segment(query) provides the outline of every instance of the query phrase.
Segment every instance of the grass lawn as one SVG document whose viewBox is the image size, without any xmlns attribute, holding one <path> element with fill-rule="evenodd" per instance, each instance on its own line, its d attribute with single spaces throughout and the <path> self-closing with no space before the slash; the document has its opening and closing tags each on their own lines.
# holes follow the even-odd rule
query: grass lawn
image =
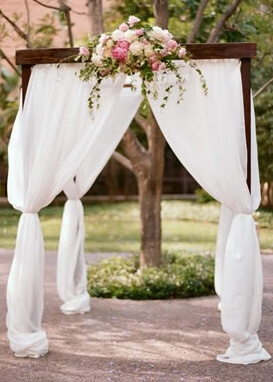
<svg viewBox="0 0 273 382">
<path fill-rule="evenodd" d="M 219 204 L 214 202 L 204 204 L 188 201 L 162 201 L 162 250 L 170 250 L 190 252 L 214 252 L 220 208 Z M 137 202 L 116 202 L 114 203 L 98 203 L 85 205 L 86 242 L 85 250 L 89 252 L 128 252 L 137 253 L 139 249 L 139 210 Z M 58 240 L 60 231 L 63 206 L 50 206 L 40 211 L 41 224 L 44 236 L 46 250 L 56 250 L 58 246 Z M 0 208 L 0 248 L 14 248 L 19 217 L 20 213 L 10 208 Z M 273 212 L 260 210 L 258 214 L 260 243 L 262 250 L 273 251 Z"/>
</svg>

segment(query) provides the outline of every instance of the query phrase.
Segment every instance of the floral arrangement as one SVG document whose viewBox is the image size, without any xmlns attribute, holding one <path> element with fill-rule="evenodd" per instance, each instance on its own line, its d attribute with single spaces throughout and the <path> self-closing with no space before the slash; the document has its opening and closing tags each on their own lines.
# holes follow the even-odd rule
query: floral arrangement
<svg viewBox="0 0 273 382">
<path fill-rule="evenodd" d="M 79 47 L 79 53 L 75 59 L 86 64 L 79 74 L 80 79 L 87 82 L 91 77 L 95 77 L 96 81 L 90 93 L 88 103 L 91 110 L 95 107 L 99 107 L 100 91 L 100 84 L 104 78 L 115 77 L 119 72 L 132 77 L 137 72 L 140 75 L 142 94 L 145 96 L 151 93 L 156 100 L 158 94 L 156 88 L 151 88 L 150 84 L 154 81 L 158 73 L 165 75 L 169 72 L 173 72 L 176 77 L 176 81 L 179 91 L 177 102 L 181 102 L 185 90 L 183 86 L 184 79 L 179 72 L 174 60 L 183 60 L 196 69 L 200 77 L 203 88 L 207 92 L 205 80 L 201 72 L 198 68 L 195 63 L 191 61 L 190 56 L 185 47 L 177 43 L 169 31 L 156 26 L 152 26 L 140 27 L 141 20 L 134 16 L 130 16 L 127 22 L 122 23 L 118 28 L 111 33 L 104 33 L 98 36 L 89 39 L 87 45 Z M 166 85 L 164 97 L 161 104 L 163 108 L 166 104 L 173 85 Z M 131 87 L 135 88 L 133 82 Z"/>
</svg>

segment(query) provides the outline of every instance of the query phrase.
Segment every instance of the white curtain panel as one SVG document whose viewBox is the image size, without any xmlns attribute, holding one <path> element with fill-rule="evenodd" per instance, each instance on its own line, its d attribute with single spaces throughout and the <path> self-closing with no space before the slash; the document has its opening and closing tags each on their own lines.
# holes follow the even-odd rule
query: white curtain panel
<svg viewBox="0 0 273 382">
<path fill-rule="evenodd" d="M 137 88 L 134 92 L 129 87 L 124 87 L 117 97 L 117 101 L 114 108 L 110 112 L 95 139 L 90 146 L 87 154 L 77 170 L 75 177 L 67 182 L 63 190 L 69 199 L 65 204 L 58 252 L 57 275 L 57 287 L 60 298 L 65 302 L 61 305 L 61 310 L 66 314 L 72 314 L 88 312 L 90 309 L 90 299 L 87 291 L 86 274 L 86 264 L 84 254 L 85 231 L 83 207 L 80 198 L 90 189 L 98 175 L 106 164 L 125 132 L 137 111 L 142 100 L 140 85 L 139 80 L 136 84 Z"/>
<path fill-rule="evenodd" d="M 150 96 L 150 104 L 166 139 L 176 155 L 201 186 L 223 205 L 219 227 L 216 278 L 217 291 L 221 297 L 221 319 L 223 328 L 230 338 L 230 346 L 225 354 L 216 356 L 218 360 L 224 362 L 246 364 L 270 359 L 270 356 L 263 347 L 257 335 L 261 316 L 263 282 L 261 260 L 258 240 L 252 214 L 258 206 L 260 199 L 254 116 L 252 111 L 252 191 L 251 196 L 246 183 L 246 151 L 244 123 L 243 101 L 239 60 L 202 60 L 196 62 L 205 77 L 208 88 L 208 96 L 204 95 L 197 72 L 187 65 L 179 62 L 181 74 L 185 77 L 185 96 L 181 104 L 177 105 L 176 75 L 170 75 L 158 83 L 159 97 L 155 102 Z M 160 101 L 164 95 L 164 88 L 173 84 L 172 94 L 164 110 L 160 106 Z"/>
<path fill-rule="evenodd" d="M 109 112 L 114 107 L 125 80 L 125 75 L 118 76 L 114 83 L 110 80 L 103 81 L 101 89 L 101 106 L 95 112 L 93 124 L 87 105 L 87 100 L 91 84 L 82 83 L 75 74 L 80 64 L 64 64 L 59 67 L 55 65 L 38 65 L 33 68 L 23 109 L 20 109 L 16 119 L 9 146 L 8 198 L 10 203 L 22 213 L 19 224 L 14 258 L 9 277 L 7 291 L 7 299 L 8 311 L 7 318 L 8 336 L 11 348 L 18 357 L 38 357 L 47 353 L 48 345 L 46 334 L 41 328 L 41 322 L 43 311 L 43 295 L 44 251 L 43 238 L 37 213 L 42 208 L 48 205 L 64 187 L 67 181 L 75 176 L 77 169 L 88 153 L 90 147 L 97 136 Z"/>
</svg>

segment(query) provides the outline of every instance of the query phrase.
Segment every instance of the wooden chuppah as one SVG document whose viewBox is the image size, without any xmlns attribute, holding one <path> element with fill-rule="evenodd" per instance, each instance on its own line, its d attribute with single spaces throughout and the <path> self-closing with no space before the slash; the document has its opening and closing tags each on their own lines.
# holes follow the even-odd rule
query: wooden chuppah
<svg viewBox="0 0 273 382">
<path fill-rule="evenodd" d="M 240 59 L 241 63 L 241 70 L 242 86 L 244 105 L 245 133 L 247 152 L 247 179 L 246 179 L 249 190 L 251 191 L 251 59 L 256 57 L 256 43 L 218 43 L 216 44 L 186 44 L 186 48 L 191 54 L 194 59 Z M 57 64 L 63 61 L 76 63 L 70 57 L 76 56 L 78 53 L 78 48 L 52 48 L 48 49 L 42 49 L 20 50 L 16 51 L 16 64 L 21 65 L 22 71 L 22 88 L 23 100 L 24 100 L 27 89 L 32 67 L 38 64 Z"/>
<path fill-rule="evenodd" d="M 74 215 L 78 216 L 69 245 L 59 257 L 66 266 L 67 254 L 78 236 L 75 227 L 81 225 L 83 220 L 82 207 L 78 202 L 101 168 L 94 169 L 92 177 L 88 178 L 89 164 L 105 153 L 99 165 L 104 166 L 127 128 L 141 102 L 140 91 L 134 107 L 127 108 L 131 114 L 121 123 L 122 110 L 128 98 L 135 97 L 135 92 L 122 88 L 124 81 L 107 85 L 98 119 L 89 125 L 90 115 L 87 107 L 81 107 L 81 100 L 89 94 L 90 86 L 81 86 L 75 76 L 76 65 L 73 58 L 79 53 L 77 49 L 52 49 L 17 52 L 17 63 L 23 67 L 23 92 L 24 98 L 29 83 L 24 111 L 20 108 L 10 147 L 10 172 L 9 193 L 11 204 L 22 212 L 17 243 L 9 285 L 8 301 L 10 309 L 8 332 L 11 348 L 17 356 L 40 356 L 48 353 L 48 343 L 46 333 L 40 329 L 43 306 L 42 299 L 43 290 L 41 280 L 37 276 L 43 272 L 44 249 L 38 213 L 45 206 L 62 190 L 68 191 L 69 221 L 75 223 Z M 252 214 L 259 205 L 259 183 L 255 141 L 251 142 L 251 131 L 255 125 L 251 118 L 253 111 L 250 87 L 250 59 L 256 55 L 256 44 L 195 44 L 186 46 L 207 78 L 211 94 L 206 98 L 193 77 L 185 103 L 178 108 L 174 96 L 162 114 L 159 102 L 150 97 L 150 104 L 166 139 L 179 159 L 205 189 L 222 203 L 217 242 L 216 290 L 221 299 L 221 317 L 223 329 L 230 336 L 230 345 L 225 354 L 219 354 L 216 359 L 222 362 L 246 364 L 268 360 L 272 357 L 263 348 L 257 333 L 261 317 L 262 289 L 262 268 L 259 244 Z M 87 167 L 81 166 L 81 179 L 90 181 L 78 192 L 68 186 L 85 159 Z M 61 299 L 66 303 L 60 308 L 66 313 L 64 305 L 70 303 L 68 312 L 87 312 L 86 308 L 74 303 L 74 293 Z M 21 274 L 28 276 L 23 285 L 28 285 L 28 278 L 36 287 L 19 290 L 17 281 Z M 76 250 L 72 258 L 83 260 L 83 250 Z M 158 83 L 159 92 L 164 91 L 165 83 Z M 34 302 L 27 308 L 20 301 Z M 67 290 L 65 278 L 60 290 Z M 199 107 L 198 113 L 191 107 L 197 103 Z M 90 298 L 85 289 L 80 296 Z M 61 277 L 66 274 L 66 268 L 62 267 Z M 86 271 L 81 266 L 81 275 L 86 276 Z M 46 103 L 40 103 L 40 97 L 45 97 Z M 116 94 L 122 93 L 121 98 L 115 100 Z M 242 280 L 242 269 L 247 272 Z M 17 190 L 23 188 L 24 196 Z M 184 129 L 179 128 L 184 120 Z M 36 337 L 30 342 L 33 332 Z M 51 178 L 52 170 L 57 174 Z M 75 130 L 77 124 L 83 127 Z M 64 72 L 61 78 L 58 71 Z M 20 309 L 12 309 L 19 305 Z M 113 107 L 115 102 L 120 105 Z"/>
</svg>

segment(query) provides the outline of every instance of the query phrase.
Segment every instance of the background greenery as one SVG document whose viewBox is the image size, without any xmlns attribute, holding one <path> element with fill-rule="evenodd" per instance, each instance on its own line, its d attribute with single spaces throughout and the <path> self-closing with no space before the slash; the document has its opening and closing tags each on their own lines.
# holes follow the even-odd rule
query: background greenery
<svg viewBox="0 0 273 382">
<path fill-rule="evenodd" d="M 214 252 L 220 208 L 218 202 L 203 203 L 201 204 L 195 201 L 165 200 L 161 202 L 162 214 L 162 247 L 164 251 L 185 251 L 189 253 L 197 253 Z M 97 203 L 84 205 L 85 214 L 86 236 L 85 251 L 90 252 L 129 252 L 135 254 L 139 252 L 139 226 L 140 222 L 139 215 L 139 207 L 137 202 L 116 202 L 112 203 Z M 44 236 L 46 250 L 56 250 L 58 246 L 63 206 L 50 206 L 40 211 L 41 223 Z M 11 208 L 0 208 L 0 248 L 14 248 L 19 217 L 21 213 Z M 259 209 L 255 216 L 258 223 L 259 238 L 262 250 L 273 250 L 273 210 Z"/>
</svg>

